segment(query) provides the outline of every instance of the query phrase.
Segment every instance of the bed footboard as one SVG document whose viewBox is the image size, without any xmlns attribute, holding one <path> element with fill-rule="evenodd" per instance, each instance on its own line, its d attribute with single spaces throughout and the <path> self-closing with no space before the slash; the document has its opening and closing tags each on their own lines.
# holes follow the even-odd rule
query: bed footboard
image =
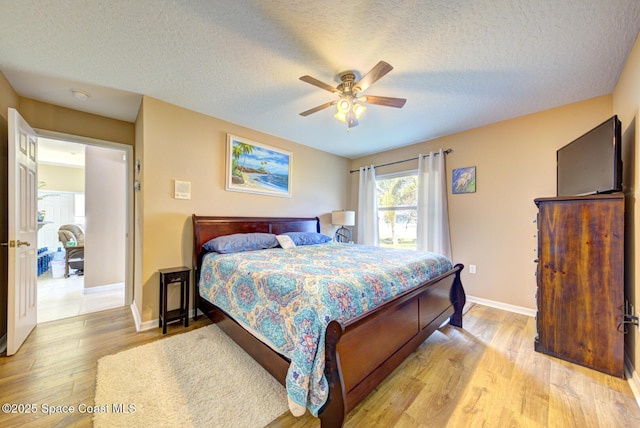
<svg viewBox="0 0 640 428">
<path fill-rule="evenodd" d="M 462 327 L 462 312 L 466 299 L 459 276 L 464 265 L 458 264 L 454 269 L 414 290 L 360 317 L 343 324 L 336 321 L 330 323 L 326 332 L 325 374 L 329 385 L 329 399 L 320 413 L 322 427 L 338 427 L 342 425 L 345 416 L 373 390 L 429 336 L 448 319 L 451 324 L 457 327 Z"/>
</svg>

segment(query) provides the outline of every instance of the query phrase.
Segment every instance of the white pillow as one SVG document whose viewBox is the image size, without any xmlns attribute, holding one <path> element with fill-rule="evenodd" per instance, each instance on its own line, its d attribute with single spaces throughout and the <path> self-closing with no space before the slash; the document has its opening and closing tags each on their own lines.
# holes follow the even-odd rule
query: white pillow
<svg viewBox="0 0 640 428">
<path fill-rule="evenodd" d="M 287 249 L 296 247 L 296 245 L 293 241 L 290 236 L 286 235 L 277 235 L 276 238 L 280 245 L 283 249 Z"/>
</svg>

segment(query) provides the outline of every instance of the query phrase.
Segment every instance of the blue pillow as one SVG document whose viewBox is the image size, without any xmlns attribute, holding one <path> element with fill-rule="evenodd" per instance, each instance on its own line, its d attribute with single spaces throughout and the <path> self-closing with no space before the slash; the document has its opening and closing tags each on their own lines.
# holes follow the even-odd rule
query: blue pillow
<svg viewBox="0 0 640 428">
<path fill-rule="evenodd" d="M 244 234 L 236 234 L 220 236 L 212 239 L 205 243 L 202 247 L 207 251 L 214 251 L 222 254 L 273 248 L 278 246 L 278 242 L 275 234 L 265 233 L 248 233 Z"/>
<path fill-rule="evenodd" d="M 290 236 L 296 246 L 307 245 L 321 244 L 331 242 L 332 238 L 329 236 L 321 233 L 305 232 L 287 232 L 283 234 Z"/>
</svg>

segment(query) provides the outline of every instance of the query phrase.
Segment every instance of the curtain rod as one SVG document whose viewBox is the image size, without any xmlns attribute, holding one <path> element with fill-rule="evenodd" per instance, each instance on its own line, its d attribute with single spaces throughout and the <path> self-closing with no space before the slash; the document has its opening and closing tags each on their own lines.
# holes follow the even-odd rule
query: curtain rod
<svg viewBox="0 0 640 428">
<path fill-rule="evenodd" d="M 375 168 L 393 165 L 406 162 L 417 160 L 419 159 L 419 157 L 415 157 L 413 158 L 407 159 L 393 162 L 379 165 L 374 165 Z M 454 150 L 450 149 L 446 149 L 448 150 L 444 150 L 444 154 L 448 154 L 452 152 Z M 350 173 L 359 172 L 359 168 L 358 170 L 351 170 L 349 171 Z M 435 151 L 434 155 L 438 155 L 440 153 Z M 427 157 L 430 155 L 428 154 L 422 156 Z"/>
</svg>

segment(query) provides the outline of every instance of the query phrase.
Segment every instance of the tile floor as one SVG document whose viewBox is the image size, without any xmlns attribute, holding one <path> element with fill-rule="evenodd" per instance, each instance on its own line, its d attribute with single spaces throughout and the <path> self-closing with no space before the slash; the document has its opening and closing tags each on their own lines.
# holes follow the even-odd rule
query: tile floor
<svg viewBox="0 0 640 428">
<path fill-rule="evenodd" d="M 93 312 L 124 306 L 124 283 L 101 287 L 97 292 L 84 293 L 84 277 L 72 275 L 68 278 L 53 278 L 50 270 L 38 277 L 38 323 L 56 320 Z"/>
</svg>

